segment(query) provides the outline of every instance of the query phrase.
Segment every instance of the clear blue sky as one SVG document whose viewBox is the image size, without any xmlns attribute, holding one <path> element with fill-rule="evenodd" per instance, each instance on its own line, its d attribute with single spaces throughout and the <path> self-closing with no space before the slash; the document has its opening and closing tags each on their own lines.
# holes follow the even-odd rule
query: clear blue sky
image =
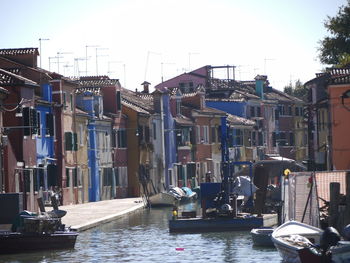
<svg viewBox="0 0 350 263">
<path fill-rule="evenodd" d="M 140 85 L 145 79 L 155 85 L 161 81 L 161 77 L 168 79 L 184 72 L 206 65 L 236 65 L 236 79 L 251 80 L 258 74 L 266 74 L 274 88 L 281 89 L 290 82 L 299 79 L 304 83 L 309 80 L 325 66 L 318 63 L 317 54 L 318 43 L 327 33 L 323 25 L 326 17 L 336 15 L 340 6 L 347 4 L 346 0 L 178 0 L 20 0 L 0 0 L 0 21 L 1 27 L 0 48 L 39 47 L 39 38 L 50 40 L 42 41 L 42 67 L 68 76 L 85 74 L 86 60 L 86 49 L 88 53 L 88 75 L 103 74 L 109 73 L 112 78 L 119 78 L 122 84 L 131 90 L 140 89 Z M 58 65 L 56 58 L 48 58 L 57 56 L 57 52 L 61 52 Z"/>
</svg>

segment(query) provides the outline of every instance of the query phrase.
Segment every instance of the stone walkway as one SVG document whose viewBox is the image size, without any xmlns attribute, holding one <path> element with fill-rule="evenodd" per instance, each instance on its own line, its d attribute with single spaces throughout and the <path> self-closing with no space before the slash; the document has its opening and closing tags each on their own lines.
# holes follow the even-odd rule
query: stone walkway
<svg viewBox="0 0 350 263">
<path fill-rule="evenodd" d="M 126 198 L 122 199 L 117 199 L 95 202 L 73 205 L 64 206 L 60 206 L 59 209 L 67 211 L 67 213 L 62 219 L 62 223 L 68 226 L 77 231 L 83 231 L 90 228 L 97 226 L 101 224 L 109 222 L 115 219 L 133 212 L 138 210 L 144 208 L 144 204 L 141 198 Z"/>
</svg>

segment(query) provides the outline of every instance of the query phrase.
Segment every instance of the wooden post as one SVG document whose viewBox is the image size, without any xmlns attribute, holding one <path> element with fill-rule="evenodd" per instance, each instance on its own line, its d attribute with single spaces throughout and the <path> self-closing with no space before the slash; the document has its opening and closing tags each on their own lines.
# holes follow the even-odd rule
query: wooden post
<svg viewBox="0 0 350 263">
<path fill-rule="evenodd" d="M 350 224 L 350 172 L 347 172 L 346 175 L 346 204 L 345 217 L 344 215 L 345 220 L 344 224 L 345 226 L 349 224 Z"/>
<path fill-rule="evenodd" d="M 330 185 L 330 200 L 329 217 L 328 221 L 330 226 L 337 228 L 338 228 L 338 215 L 339 217 L 338 210 L 339 203 L 340 187 L 340 183 L 335 182 L 331 182 Z"/>
</svg>

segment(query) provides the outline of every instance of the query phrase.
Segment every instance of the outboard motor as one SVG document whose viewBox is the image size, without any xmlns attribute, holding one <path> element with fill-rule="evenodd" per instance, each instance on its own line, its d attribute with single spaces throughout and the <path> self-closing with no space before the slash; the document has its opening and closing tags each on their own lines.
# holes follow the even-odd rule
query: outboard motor
<svg viewBox="0 0 350 263">
<path fill-rule="evenodd" d="M 335 246 L 339 242 L 341 238 L 338 232 L 335 228 L 331 227 L 327 227 L 324 231 L 321 237 L 320 244 L 320 245 L 324 252 L 328 250 L 331 246 Z"/>
<path fill-rule="evenodd" d="M 350 224 L 348 224 L 348 225 L 344 227 L 343 234 L 343 236 L 346 241 L 350 241 Z"/>
</svg>

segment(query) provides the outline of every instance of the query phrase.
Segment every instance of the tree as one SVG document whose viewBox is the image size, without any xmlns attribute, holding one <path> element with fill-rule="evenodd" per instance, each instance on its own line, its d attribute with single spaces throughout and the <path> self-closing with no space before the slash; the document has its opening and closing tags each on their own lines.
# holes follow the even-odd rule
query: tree
<svg viewBox="0 0 350 263">
<path fill-rule="evenodd" d="M 322 40 L 320 41 L 319 54 L 319 58 L 322 63 L 331 65 L 336 66 L 344 66 L 348 65 L 349 61 L 350 51 L 350 0 L 348 0 L 348 4 L 339 8 L 338 14 L 334 17 L 328 16 L 324 24 L 325 27 L 332 36 L 327 36 Z"/>
<path fill-rule="evenodd" d="M 298 98 L 304 100 L 302 101 L 307 101 L 308 91 L 300 80 L 296 80 L 294 86 L 290 81 L 290 84 L 284 87 L 284 92 L 290 95 Z"/>
</svg>

